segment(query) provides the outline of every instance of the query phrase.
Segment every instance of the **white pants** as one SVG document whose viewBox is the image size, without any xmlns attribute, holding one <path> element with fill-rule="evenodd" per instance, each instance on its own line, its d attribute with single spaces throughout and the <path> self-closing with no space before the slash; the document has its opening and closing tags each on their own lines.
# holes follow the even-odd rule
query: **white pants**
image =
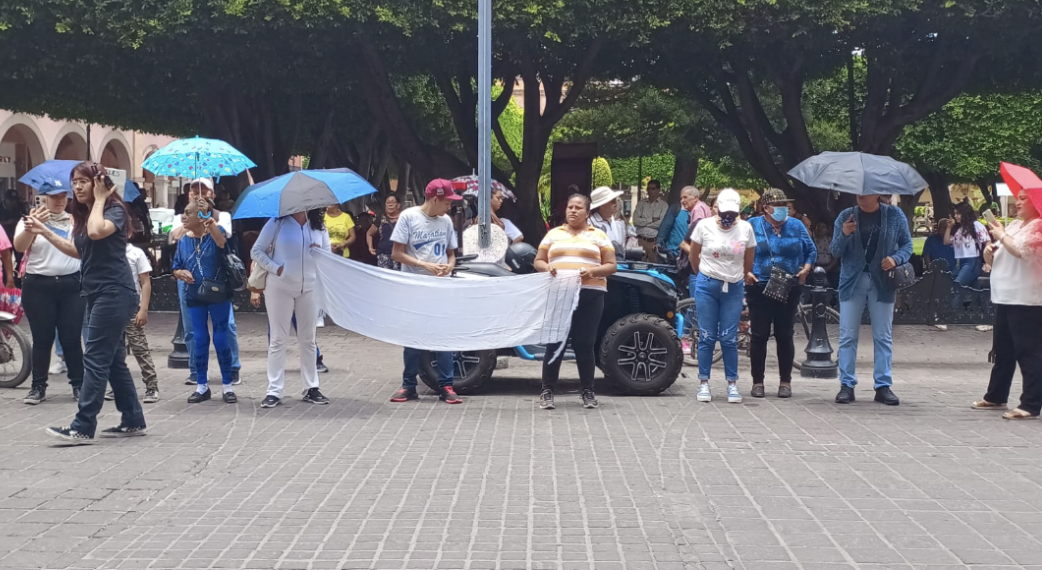
<svg viewBox="0 0 1042 570">
<path fill-rule="evenodd" d="M 266 395 L 282 398 L 285 381 L 286 342 L 292 330 L 292 320 L 295 313 L 301 372 L 303 383 L 302 395 L 312 388 L 320 387 L 316 365 L 316 324 L 318 309 L 312 291 L 302 292 L 289 292 L 270 286 L 264 291 L 270 334 L 267 369 L 269 384 Z"/>
</svg>

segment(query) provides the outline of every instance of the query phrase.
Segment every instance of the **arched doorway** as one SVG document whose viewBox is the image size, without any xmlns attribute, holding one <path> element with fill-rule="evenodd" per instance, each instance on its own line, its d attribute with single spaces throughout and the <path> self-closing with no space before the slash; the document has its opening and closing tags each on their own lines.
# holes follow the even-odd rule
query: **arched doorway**
<svg viewBox="0 0 1042 570">
<path fill-rule="evenodd" d="M 32 123 L 17 121 L 9 121 L 7 125 L 0 125 L 0 195 L 5 195 L 10 190 L 16 190 L 22 200 L 28 200 L 31 195 L 32 189 L 24 184 L 17 183 L 17 179 L 24 175 L 27 171 L 47 160 L 42 141 L 42 136 Z"/>
<path fill-rule="evenodd" d="M 114 168 L 126 171 L 128 175 L 131 175 L 131 161 L 129 152 L 123 142 L 118 139 L 111 139 L 104 147 L 101 154 L 100 161 L 102 165 L 108 168 Z"/>
<path fill-rule="evenodd" d="M 62 160 L 86 160 L 88 153 L 86 140 L 81 134 L 74 132 L 70 132 L 61 138 L 56 148 L 55 155 L 55 159 Z"/>
</svg>

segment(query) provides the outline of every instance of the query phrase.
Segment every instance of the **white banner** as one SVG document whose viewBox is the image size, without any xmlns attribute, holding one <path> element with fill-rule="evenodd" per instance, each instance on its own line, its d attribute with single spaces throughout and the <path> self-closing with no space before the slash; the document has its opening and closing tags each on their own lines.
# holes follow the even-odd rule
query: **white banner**
<svg viewBox="0 0 1042 570">
<path fill-rule="evenodd" d="M 560 272 L 556 278 L 544 273 L 482 279 L 465 279 L 416 275 L 378 268 L 346 259 L 324 250 L 313 249 L 317 270 L 316 294 L 319 307 L 341 327 L 390 344 L 432 351 L 468 351 L 497 349 L 522 345 L 561 342 L 567 339 L 572 313 L 578 301 L 580 282 L 577 272 Z"/>
</svg>

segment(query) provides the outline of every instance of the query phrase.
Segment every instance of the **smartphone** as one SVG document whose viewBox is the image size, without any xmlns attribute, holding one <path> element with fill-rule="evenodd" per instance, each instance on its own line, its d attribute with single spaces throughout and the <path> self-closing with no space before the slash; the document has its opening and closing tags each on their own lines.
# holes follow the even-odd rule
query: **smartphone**
<svg viewBox="0 0 1042 570">
<path fill-rule="evenodd" d="M 93 177 L 96 178 L 100 176 L 103 177 L 103 183 L 105 184 L 106 188 L 110 190 L 115 186 L 111 179 L 107 174 L 107 172 L 104 167 L 99 165 L 98 163 L 93 163 L 91 167 Z"/>
<path fill-rule="evenodd" d="M 44 197 L 39 195 L 35 196 L 35 207 L 38 208 L 44 205 L 45 204 Z"/>
<path fill-rule="evenodd" d="M 983 213 L 985 218 L 989 224 L 995 223 L 997 220 L 993 212 L 989 209 L 985 209 Z"/>
</svg>

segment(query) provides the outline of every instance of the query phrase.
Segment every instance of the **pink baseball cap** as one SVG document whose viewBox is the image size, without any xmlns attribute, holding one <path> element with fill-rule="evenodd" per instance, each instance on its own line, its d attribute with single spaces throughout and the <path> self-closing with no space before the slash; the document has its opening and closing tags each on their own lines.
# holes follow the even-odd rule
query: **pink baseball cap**
<svg viewBox="0 0 1042 570">
<path fill-rule="evenodd" d="M 425 193 L 426 198 L 445 198 L 451 200 L 461 200 L 463 197 L 455 193 L 454 189 L 454 185 L 452 181 L 445 179 L 434 179 L 426 186 Z"/>
</svg>

